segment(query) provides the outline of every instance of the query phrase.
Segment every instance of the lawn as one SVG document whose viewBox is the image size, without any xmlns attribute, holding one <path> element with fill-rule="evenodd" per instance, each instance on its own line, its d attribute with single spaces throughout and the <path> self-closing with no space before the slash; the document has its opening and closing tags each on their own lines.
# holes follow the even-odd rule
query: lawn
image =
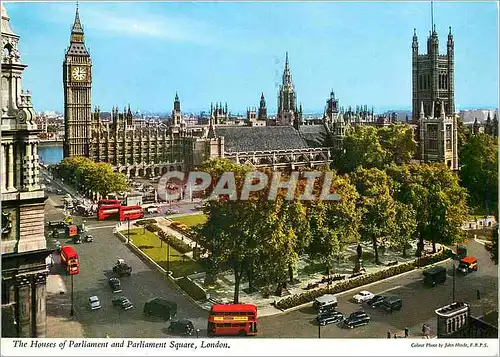
<svg viewBox="0 0 500 357">
<path fill-rule="evenodd" d="M 191 227 L 201 224 L 205 223 L 207 220 L 207 218 L 205 214 L 199 213 L 201 214 L 188 215 L 184 216 L 176 217 L 171 220 L 176 221 L 177 221 L 185 224 L 186 226 Z"/>
<path fill-rule="evenodd" d="M 141 229 L 130 229 L 130 239 L 139 249 L 145 253 L 158 264 L 163 268 L 167 270 L 167 244 L 161 241 L 157 235 L 147 230 Z M 170 246 L 169 253 L 169 270 L 172 271 L 174 277 L 181 277 L 197 273 L 202 272 L 203 268 L 197 263 L 188 257 L 183 257 L 183 255 Z M 125 237 L 128 231 L 123 231 Z"/>
</svg>

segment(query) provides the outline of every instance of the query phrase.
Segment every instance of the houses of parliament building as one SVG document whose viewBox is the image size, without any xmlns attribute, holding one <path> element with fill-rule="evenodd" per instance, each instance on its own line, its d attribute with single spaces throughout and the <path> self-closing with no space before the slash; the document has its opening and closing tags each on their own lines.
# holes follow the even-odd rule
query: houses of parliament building
<svg viewBox="0 0 500 357">
<path fill-rule="evenodd" d="M 65 127 L 64 156 L 85 156 L 97 161 L 110 163 L 116 171 L 125 173 L 129 176 L 157 176 L 171 170 L 188 171 L 200 166 L 205 160 L 218 157 L 228 159 L 238 163 L 247 163 L 256 167 L 285 168 L 312 167 L 331 163 L 336 150 L 342 149 L 343 139 L 349 129 L 357 125 L 385 126 L 395 122 L 395 117 L 374 114 L 366 105 L 346 109 L 339 107 L 339 101 L 332 90 L 327 101 L 323 118 L 318 120 L 303 120 L 302 105 L 298 103 L 287 54 L 281 83 L 278 95 L 278 112 L 274 119 L 268 117 L 265 97 L 262 92 L 258 109 L 248 109 L 246 120 L 237 121 L 230 118 L 228 108 L 221 103 L 211 106 L 209 120 L 193 125 L 186 125 L 183 119 L 179 95 L 175 95 L 170 120 L 166 122 L 152 122 L 145 125 L 136 125 L 130 106 L 122 111 L 112 108 L 110 120 L 104 121 L 99 107 L 91 108 L 92 72 L 92 59 L 86 47 L 84 33 L 77 7 L 69 44 L 63 64 L 64 109 Z M 428 39 L 428 55 L 419 55 L 416 33 L 413 38 L 413 121 L 420 146 L 418 155 L 421 160 L 446 162 L 451 169 L 458 169 L 456 120 L 454 112 L 453 61 L 453 39 L 451 33 L 448 38 L 448 53 L 446 57 L 438 54 L 437 34 L 434 28 Z"/>
</svg>

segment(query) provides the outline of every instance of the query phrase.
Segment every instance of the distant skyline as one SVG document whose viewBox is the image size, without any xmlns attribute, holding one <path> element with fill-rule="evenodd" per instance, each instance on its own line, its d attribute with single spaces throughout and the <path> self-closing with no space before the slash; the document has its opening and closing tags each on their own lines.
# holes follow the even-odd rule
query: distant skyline
<svg viewBox="0 0 500 357">
<path fill-rule="evenodd" d="M 430 2 L 203 2 L 99 2 L 79 1 L 79 11 L 85 34 L 85 42 L 93 60 L 92 107 L 99 105 L 102 111 L 110 111 L 113 105 L 121 109 L 129 104 L 134 111 L 168 112 L 172 110 L 174 95 L 178 92 L 184 112 L 210 111 L 210 102 L 227 102 L 230 112 L 243 113 L 249 106 L 257 108 L 262 91 L 265 96 L 269 113 L 276 112 L 278 86 L 281 81 L 286 50 L 288 51 L 292 76 L 298 99 L 306 112 L 321 112 L 332 88 L 343 107 L 367 104 L 378 112 L 393 109 L 411 109 L 411 39 L 415 27 L 419 41 L 419 53 L 426 52 L 426 41 L 431 25 Z M 439 37 L 440 53 L 445 53 L 448 28 L 452 27 L 455 43 L 455 96 L 456 110 L 479 108 L 498 108 L 498 2 L 446 2 L 434 1 L 434 21 Z M 31 89 L 35 111 L 51 110 L 62 111 L 63 103 L 62 80 L 62 64 L 75 14 L 76 2 L 47 2 L 25 3 L 4 2 L 14 32 L 21 36 L 20 49 L 22 63 L 29 65 L 23 75 L 23 89 Z"/>
</svg>

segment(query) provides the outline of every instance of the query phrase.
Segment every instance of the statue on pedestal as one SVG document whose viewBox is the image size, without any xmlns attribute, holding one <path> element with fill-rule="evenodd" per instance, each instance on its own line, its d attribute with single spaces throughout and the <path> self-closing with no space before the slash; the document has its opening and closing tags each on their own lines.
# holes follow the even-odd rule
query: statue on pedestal
<svg viewBox="0 0 500 357">
<path fill-rule="evenodd" d="M 362 271 L 364 271 L 364 269 L 362 266 L 362 248 L 360 244 L 359 243 L 356 250 L 357 252 L 357 254 L 355 262 L 355 266 L 353 270 L 353 274 L 358 273 Z"/>
</svg>

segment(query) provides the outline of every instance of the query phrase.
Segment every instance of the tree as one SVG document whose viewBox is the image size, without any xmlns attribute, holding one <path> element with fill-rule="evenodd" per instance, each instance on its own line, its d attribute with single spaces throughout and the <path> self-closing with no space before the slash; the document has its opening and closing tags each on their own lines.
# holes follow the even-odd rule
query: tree
<svg viewBox="0 0 500 357">
<path fill-rule="evenodd" d="M 342 172 L 348 173 L 353 171 L 359 166 L 366 168 L 370 168 L 374 167 L 379 168 L 383 166 L 385 159 L 385 152 L 380 143 L 378 137 L 377 129 L 375 127 L 367 126 L 357 126 L 348 132 L 343 141 L 343 152 L 340 152 L 334 162 L 335 166 Z"/>
<path fill-rule="evenodd" d="M 358 168 L 351 176 L 354 183 L 360 196 L 358 200 L 358 209 L 361 214 L 360 233 L 362 239 L 371 242 L 375 255 L 375 263 L 380 264 L 378 252 L 378 243 L 380 239 L 390 236 L 395 216 L 395 203 L 390 193 L 390 182 L 388 177 L 385 172 L 375 168 L 370 169 Z"/>
<path fill-rule="evenodd" d="M 407 249 L 411 247 L 411 242 L 413 239 L 417 225 L 416 216 L 416 212 L 410 204 L 406 204 L 396 201 L 395 210 L 396 208 L 395 220 L 393 221 L 393 225 L 392 234 L 390 238 L 392 246 L 396 248 L 401 250 L 403 257 L 407 257 Z"/>
<path fill-rule="evenodd" d="M 390 124 L 392 125 L 382 127 L 378 129 L 378 135 L 380 143 L 385 152 L 385 163 L 389 164 L 393 162 L 397 164 L 409 163 L 415 153 L 416 147 L 416 142 L 414 138 L 413 128 L 407 124 Z"/>
<path fill-rule="evenodd" d="M 498 263 L 498 227 L 495 227 L 495 228 L 492 235 L 491 254 L 491 258 L 493 262 L 497 265 Z"/>
<path fill-rule="evenodd" d="M 459 150 L 459 159 L 461 164 L 460 173 L 460 178 L 462 185 L 469 191 L 469 202 L 472 207 L 484 207 L 485 214 L 496 213 L 498 210 L 498 144 L 496 138 L 482 133 L 476 135 L 472 135 L 465 145 Z"/>
<path fill-rule="evenodd" d="M 419 241 L 416 256 L 420 256 L 423 249 L 424 238 L 432 242 L 434 253 L 436 249 L 436 243 L 449 244 L 462 241 L 464 237 L 461 227 L 468 217 L 467 195 L 466 190 L 459 185 L 458 178 L 447 166 L 441 163 L 431 164 L 411 164 L 398 167 L 394 165 L 387 170 L 393 181 L 393 195 L 399 202 L 411 205 L 416 212 L 417 234 Z"/>
</svg>

